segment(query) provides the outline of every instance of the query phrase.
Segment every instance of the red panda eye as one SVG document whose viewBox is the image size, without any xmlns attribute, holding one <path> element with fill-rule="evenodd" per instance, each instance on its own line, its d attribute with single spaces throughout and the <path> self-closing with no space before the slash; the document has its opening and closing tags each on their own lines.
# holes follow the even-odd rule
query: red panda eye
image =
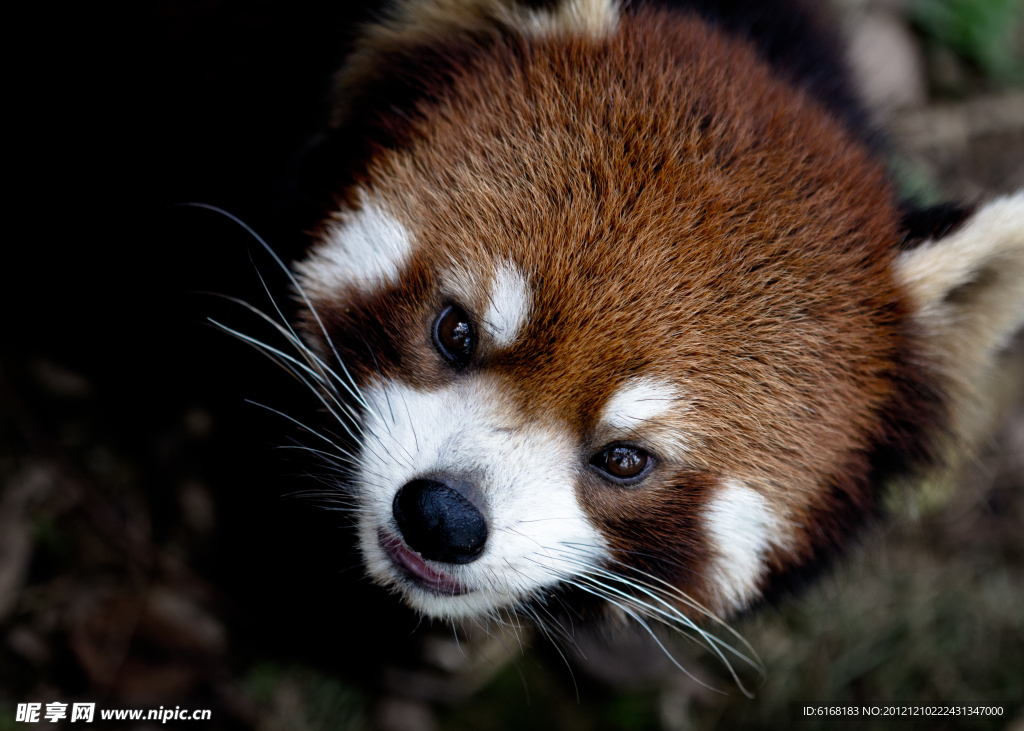
<svg viewBox="0 0 1024 731">
<path fill-rule="evenodd" d="M 631 480 L 640 476 L 647 471 L 653 460 L 649 454 L 643 450 L 635 447 L 623 446 L 612 446 L 601 451 L 591 460 L 592 464 L 600 469 L 616 480 Z"/>
<path fill-rule="evenodd" d="M 441 313 L 434 324 L 434 341 L 441 354 L 457 365 L 462 366 L 467 364 L 471 358 L 475 345 L 475 331 L 471 318 L 459 305 L 448 305 Z"/>
</svg>

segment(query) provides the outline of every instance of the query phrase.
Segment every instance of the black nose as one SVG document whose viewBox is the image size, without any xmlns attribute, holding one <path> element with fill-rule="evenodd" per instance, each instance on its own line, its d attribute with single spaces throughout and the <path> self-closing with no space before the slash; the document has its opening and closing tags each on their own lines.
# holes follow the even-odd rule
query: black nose
<svg viewBox="0 0 1024 731">
<path fill-rule="evenodd" d="M 488 535 L 486 519 L 467 497 L 452 486 L 432 480 L 414 480 L 401 488 L 396 495 L 393 504 L 393 513 L 403 537 L 408 545 L 427 559 L 449 563 L 463 564 L 473 562 L 482 552 Z"/>
</svg>

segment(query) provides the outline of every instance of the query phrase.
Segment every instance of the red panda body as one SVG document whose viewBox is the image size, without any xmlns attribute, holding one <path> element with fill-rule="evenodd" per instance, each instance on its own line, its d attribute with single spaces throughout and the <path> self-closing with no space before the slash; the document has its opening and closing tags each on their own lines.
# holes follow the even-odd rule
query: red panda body
<svg viewBox="0 0 1024 731">
<path fill-rule="evenodd" d="M 880 157 L 836 110 L 771 65 L 753 43 L 693 13 L 579 0 L 537 8 L 506 2 L 438 2 L 401 5 L 394 17 L 372 30 L 339 78 L 341 100 L 334 124 L 346 134 L 337 164 L 336 208 L 324 219 L 309 257 L 297 266 L 307 308 L 302 322 L 329 400 L 349 436 L 347 489 L 357 504 L 359 542 L 368 575 L 429 616 L 491 616 L 570 593 L 596 597 L 634 617 L 680 612 L 693 621 L 746 609 L 832 551 L 877 507 L 878 488 L 888 471 L 926 460 L 956 403 L 940 332 L 946 316 L 921 317 L 946 301 L 923 294 L 922 278 L 952 290 L 991 264 L 991 255 L 943 279 L 900 247 L 910 233 Z M 1024 202 L 1004 200 L 989 249 L 1024 267 Z M 1020 282 L 1014 278 L 1002 303 L 1008 315 L 986 345 L 992 351 L 1024 320 Z M 966 222 L 966 236 L 984 222 Z"/>
</svg>

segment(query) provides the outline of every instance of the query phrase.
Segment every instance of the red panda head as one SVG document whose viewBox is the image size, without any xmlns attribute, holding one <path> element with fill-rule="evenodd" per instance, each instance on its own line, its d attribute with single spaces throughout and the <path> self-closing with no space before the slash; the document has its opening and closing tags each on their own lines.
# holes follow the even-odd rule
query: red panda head
<svg viewBox="0 0 1024 731">
<path fill-rule="evenodd" d="M 437 2 L 413 5 L 373 34 L 345 72 L 340 128 L 354 130 L 336 208 L 323 223 L 309 257 L 298 265 L 306 333 L 331 384 L 326 390 L 347 434 L 360 544 L 368 574 L 429 616 L 452 617 L 492 614 L 539 600 L 564 587 L 601 597 L 631 614 L 643 592 L 689 614 L 729 614 L 754 604 L 783 578 L 814 563 L 875 509 L 878 479 L 902 457 L 923 458 L 956 390 L 945 369 L 954 291 L 998 259 L 1012 264 L 996 310 L 1009 311 L 976 344 L 978 367 L 1023 318 L 1024 197 L 1002 202 L 1002 214 L 969 221 L 949 239 L 901 253 L 901 215 L 881 161 L 825 108 L 770 68 L 751 47 L 692 16 L 644 10 L 620 15 L 613 3 L 578 0 L 545 10 L 516 10 L 509 2 Z"/>
</svg>

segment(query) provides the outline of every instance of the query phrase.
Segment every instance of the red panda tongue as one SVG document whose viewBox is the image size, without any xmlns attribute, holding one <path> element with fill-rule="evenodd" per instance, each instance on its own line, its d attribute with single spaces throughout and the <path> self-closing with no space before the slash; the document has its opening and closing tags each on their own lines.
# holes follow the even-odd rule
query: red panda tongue
<svg viewBox="0 0 1024 731">
<path fill-rule="evenodd" d="M 408 548 L 398 537 L 387 534 L 382 528 L 379 532 L 380 544 L 390 558 L 403 574 L 420 585 L 435 592 L 453 596 L 467 593 L 467 589 L 456 579 L 428 565 L 418 553 Z"/>
</svg>

